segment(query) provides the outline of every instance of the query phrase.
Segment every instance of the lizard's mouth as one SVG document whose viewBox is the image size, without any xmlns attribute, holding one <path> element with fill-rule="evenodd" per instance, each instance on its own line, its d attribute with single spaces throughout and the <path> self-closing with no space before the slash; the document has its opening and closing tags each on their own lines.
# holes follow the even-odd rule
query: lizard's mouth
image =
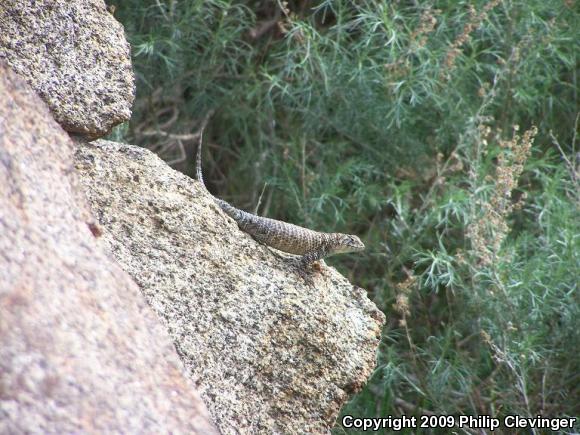
<svg viewBox="0 0 580 435">
<path fill-rule="evenodd" d="M 342 253 L 348 253 L 357 252 L 361 251 L 365 249 L 365 245 L 357 236 L 353 236 L 349 235 L 344 238 L 333 250 L 333 253 L 339 254 Z"/>
</svg>

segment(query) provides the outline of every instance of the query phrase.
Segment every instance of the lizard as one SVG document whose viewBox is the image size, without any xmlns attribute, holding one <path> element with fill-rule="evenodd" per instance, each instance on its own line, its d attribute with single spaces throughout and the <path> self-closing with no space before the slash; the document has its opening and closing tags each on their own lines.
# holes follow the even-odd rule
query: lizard
<svg viewBox="0 0 580 435">
<path fill-rule="evenodd" d="M 235 221 L 240 229 L 248 234 L 260 243 L 284 252 L 300 256 L 300 265 L 303 272 L 311 264 L 323 258 L 334 254 L 356 252 L 364 250 L 365 246 L 358 236 L 340 233 L 334 233 L 320 232 L 282 221 L 264 217 L 244 211 L 233 206 L 227 202 L 211 194 L 204 183 L 202 171 L 202 152 L 203 128 L 199 134 L 199 138 L 196 159 L 196 178 L 201 184 L 203 188 L 223 211 Z"/>
</svg>

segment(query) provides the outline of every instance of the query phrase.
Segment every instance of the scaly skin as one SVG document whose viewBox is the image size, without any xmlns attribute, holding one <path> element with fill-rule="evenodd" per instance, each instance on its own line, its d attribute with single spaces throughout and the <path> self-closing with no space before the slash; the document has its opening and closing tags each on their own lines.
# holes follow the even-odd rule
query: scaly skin
<svg viewBox="0 0 580 435">
<path fill-rule="evenodd" d="M 225 201 L 212 196 L 224 212 L 234 219 L 241 230 L 249 234 L 259 242 L 284 252 L 301 256 L 301 264 L 305 267 L 311 263 L 327 256 L 335 254 L 362 251 L 365 247 L 361 240 L 356 236 L 347 234 L 318 232 L 292 224 L 277 220 L 258 216 L 236 208 Z M 197 177 L 207 192 L 207 189 L 203 180 L 201 164 L 201 150 L 203 137 L 200 133 L 196 162 Z"/>
</svg>

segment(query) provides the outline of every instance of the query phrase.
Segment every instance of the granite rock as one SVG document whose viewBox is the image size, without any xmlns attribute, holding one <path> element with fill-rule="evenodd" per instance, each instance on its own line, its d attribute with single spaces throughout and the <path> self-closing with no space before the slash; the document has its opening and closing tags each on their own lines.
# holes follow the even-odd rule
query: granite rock
<svg viewBox="0 0 580 435">
<path fill-rule="evenodd" d="M 102 230 L 92 216 L 77 178 L 72 160 L 73 146 L 68 136 L 52 118 L 47 107 L 21 79 L 0 62 L 0 434 L 125 433 L 174 433 L 217 434 L 204 405 L 184 371 L 166 331 L 145 301 L 137 286 L 103 249 Z"/>
<path fill-rule="evenodd" d="M 199 183 L 173 170 L 151 152 L 134 146 L 99 140 L 88 144 L 80 144 L 76 154 L 77 166 L 89 200 L 104 230 L 103 239 L 118 262 L 135 280 L 173 338 L 176 348 L 209 409 L 216 424 L 223 434 L 257 434 L 328 433 L 345 401 L 362 387 L 374 369 L 376 350 L 385 317 L 367 297 L 365 291 L 354 286 L 332 268 L 322 264 L 320 272 L 314 273 L 311 286 L 296 271 L 296 260 L 257 243 L 220 210 Z"/>
<path fill-rule="evenodd" d="M 0 60 L 4 59 L 18 74 L 26 80 L 48 105 L 54 117 L 65 130 L 92 138 L 100 137 L 108 133 L 112 127 L 129 119 L 134 95 L 134 79 L 130 58 L 130 48 L 125 38 L 123 28 L 107 10 L 103 0 L 1 0 L 0 5 Z"/>
</svg>

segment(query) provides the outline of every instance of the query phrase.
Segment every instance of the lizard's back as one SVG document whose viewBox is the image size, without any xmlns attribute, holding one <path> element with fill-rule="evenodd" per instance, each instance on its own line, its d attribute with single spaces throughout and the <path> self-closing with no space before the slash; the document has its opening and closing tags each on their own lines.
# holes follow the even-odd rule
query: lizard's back
<svg viewBox="0 0 580 435">
<path fill-rule="evenodd" d="M 258 241 L 279 250 L 296 255 L 303 255 L 321 248 L 329 239 L 330 235 L 325 233 L 318 232 L 289 223 L 273 219 L 258 216 L 236 208 L 221 199 L 215 198 L 217 202 L 224 211 L 237 222 L 238 226 Z"/>
</svg>

